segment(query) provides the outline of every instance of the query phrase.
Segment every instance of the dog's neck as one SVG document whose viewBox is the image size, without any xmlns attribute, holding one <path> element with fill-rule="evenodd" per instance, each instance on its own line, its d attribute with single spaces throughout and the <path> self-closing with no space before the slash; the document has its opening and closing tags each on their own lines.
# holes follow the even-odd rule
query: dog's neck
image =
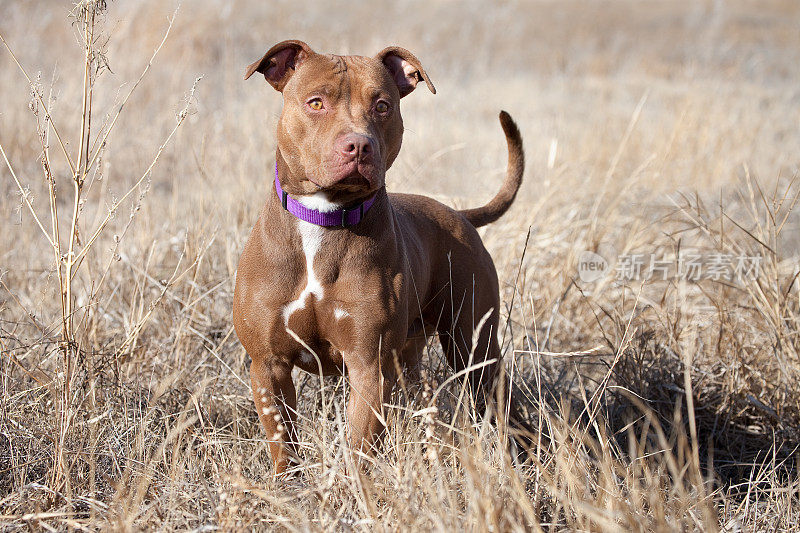
<svg viewBox="0 0 800 533">
<path fill-rule="evenodd" d="M 285 162 L 281 161 L 282 165 L 276 160 L 274 184 L 275 193 L 283 208 L 299 220 L 322 227 L 350 227 L 359 224 L 376 201 L 378 197 L 385 194 L 385 187 L 366 198 L 347 203 L 332 200 L 328 192 L 321 190 L 309 195 L 290 196 L 281 186 L 287 181 L 281 176 L 280 168 L 285 166 Z"/>
</svg>

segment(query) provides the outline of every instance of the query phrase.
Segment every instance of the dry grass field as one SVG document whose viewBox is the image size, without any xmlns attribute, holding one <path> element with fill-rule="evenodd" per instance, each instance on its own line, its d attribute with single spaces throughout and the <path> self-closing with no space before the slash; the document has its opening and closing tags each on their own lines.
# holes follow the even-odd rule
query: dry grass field
<svg viewBox="0 0 800 533">
<path fill-rule="evenodd" d="M 185 0 L 182 5 L 158 1 L 0 1 L 0 221 L 0 529 L 183 530 L 800 531 L 800 207 L 800 4 L 786 1 L 470 1 L 346 2 Z M 421 383 L 404 383 L 393 397 L 383 449 L 362 472 L 344 443 L 345 380 L 297 374 L 303 466 L 295 475 L 275 480 L 251 397 L 246 356 L 232 328 L 231 306 L 237 260 L 269 187 L 281 97 L 257 76 L 244 83 L 243 68 L 273 44 L 288 37 L 302 39 L 319 51 L 370 55 L 393 43 L 415 51 L 438 88 L 437 96 L 420 89 L 403 100 L 404 148 L 387 177 L 389 190 L 425 193 L 456 207 L 481 206 L 501 184 L 507 154 L 496 113 L 505 108 L 521 126 L 528 162 L 523 188 L 509 214 L 480 232 L 498 267 L 503 305 L 501 327 L 506 375 L 522 401 L 521 412 L 538 431 L 526 458 L 508 450 L 505 426 L 457 414 L 458 383 L 432 343 Z M 608 262 L 597 278 L 586 268 L 593 251 Z"/>
</svg>

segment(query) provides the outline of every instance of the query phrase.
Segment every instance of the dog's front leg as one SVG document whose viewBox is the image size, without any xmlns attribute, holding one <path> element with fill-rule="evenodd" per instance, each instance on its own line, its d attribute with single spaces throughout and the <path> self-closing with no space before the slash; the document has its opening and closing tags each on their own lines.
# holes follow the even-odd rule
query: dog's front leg
<svg viewBox="0 0 800 533">
<path fill-rule="evenodd" d="M 275 475 L 282 474 L 287 469 L 289 462 L 295 460 L 297 456 L 296 442 L 297 436 L 295 425 L 296 405 L 296 391 L 291 377 L 292 365 L 281 361 L 264 360 L 264 358 L 254 358 L 251 367 L 251 385 L 260 420 L 266 431 Z"/>
<path fill-rule="evenodd" d="M 395 378 L 391 365 L 381 364 L 381 358 L 375 353 L 361 357 L 354 355 L 345 358 L 350 386 L 350 397 L 348 402 L 347 413 L 348 424 L 350 432 L 349 439 L 350 446 L 354 449 L 368 453 L 373 450 L 384 428 L 385 419 L 383 405 L 388 400 Z"/>
</svg>

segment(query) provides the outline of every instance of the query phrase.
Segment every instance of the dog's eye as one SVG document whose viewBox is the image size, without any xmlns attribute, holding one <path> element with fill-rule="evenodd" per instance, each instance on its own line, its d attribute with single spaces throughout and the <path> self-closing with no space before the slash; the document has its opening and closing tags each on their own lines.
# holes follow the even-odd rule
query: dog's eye
<svg viewBox="0 0 800 533">
<path fill-rule="evenodd" d="M 376 103 L 375 108 L 376 112 L 380 113 L 381 114 L 387 113 L 389 110 L 389 104 L 382 100 Z"/>
<path fill-rule="evenodd" d="M 313 110 L 318 111 L 324 108 L 323 103 L 321 99 L 319 98 L 313 98 L 307 102 L 307 105 Z"/>
</svg>

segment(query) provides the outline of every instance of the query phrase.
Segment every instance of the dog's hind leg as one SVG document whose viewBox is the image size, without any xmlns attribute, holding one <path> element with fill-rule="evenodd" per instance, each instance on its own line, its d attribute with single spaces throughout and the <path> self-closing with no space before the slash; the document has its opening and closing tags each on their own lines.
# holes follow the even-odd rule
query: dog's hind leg
<svg viewBox="0 0 800 533">
<path fill-rule="evenodd" d="M 411 382 L 418 382 L 420 378 L 421 364 L 424 349 L 427 343 L 426 330 L 421 319 L 416 319 L 409 327 L 408 334 L 399 358 L 404 370 L 404 376 L 408 378 Z"/>
<path fill-rule="evenodd" d="M 439 323 L 438 334 L 447 361 L 456 372 L 467 371 L 465 378 L 475 403 L 476 414 L 482 415 L 493 393 L 499 362 L 500 351 L 496 335 L 499 313 L 496 308 L 484 309 L 480 315 L 480 308 L 476 308 L 475 317 L 471 313 L 459 312 L 452 323 L 448 319 Z"/>
</svg>

